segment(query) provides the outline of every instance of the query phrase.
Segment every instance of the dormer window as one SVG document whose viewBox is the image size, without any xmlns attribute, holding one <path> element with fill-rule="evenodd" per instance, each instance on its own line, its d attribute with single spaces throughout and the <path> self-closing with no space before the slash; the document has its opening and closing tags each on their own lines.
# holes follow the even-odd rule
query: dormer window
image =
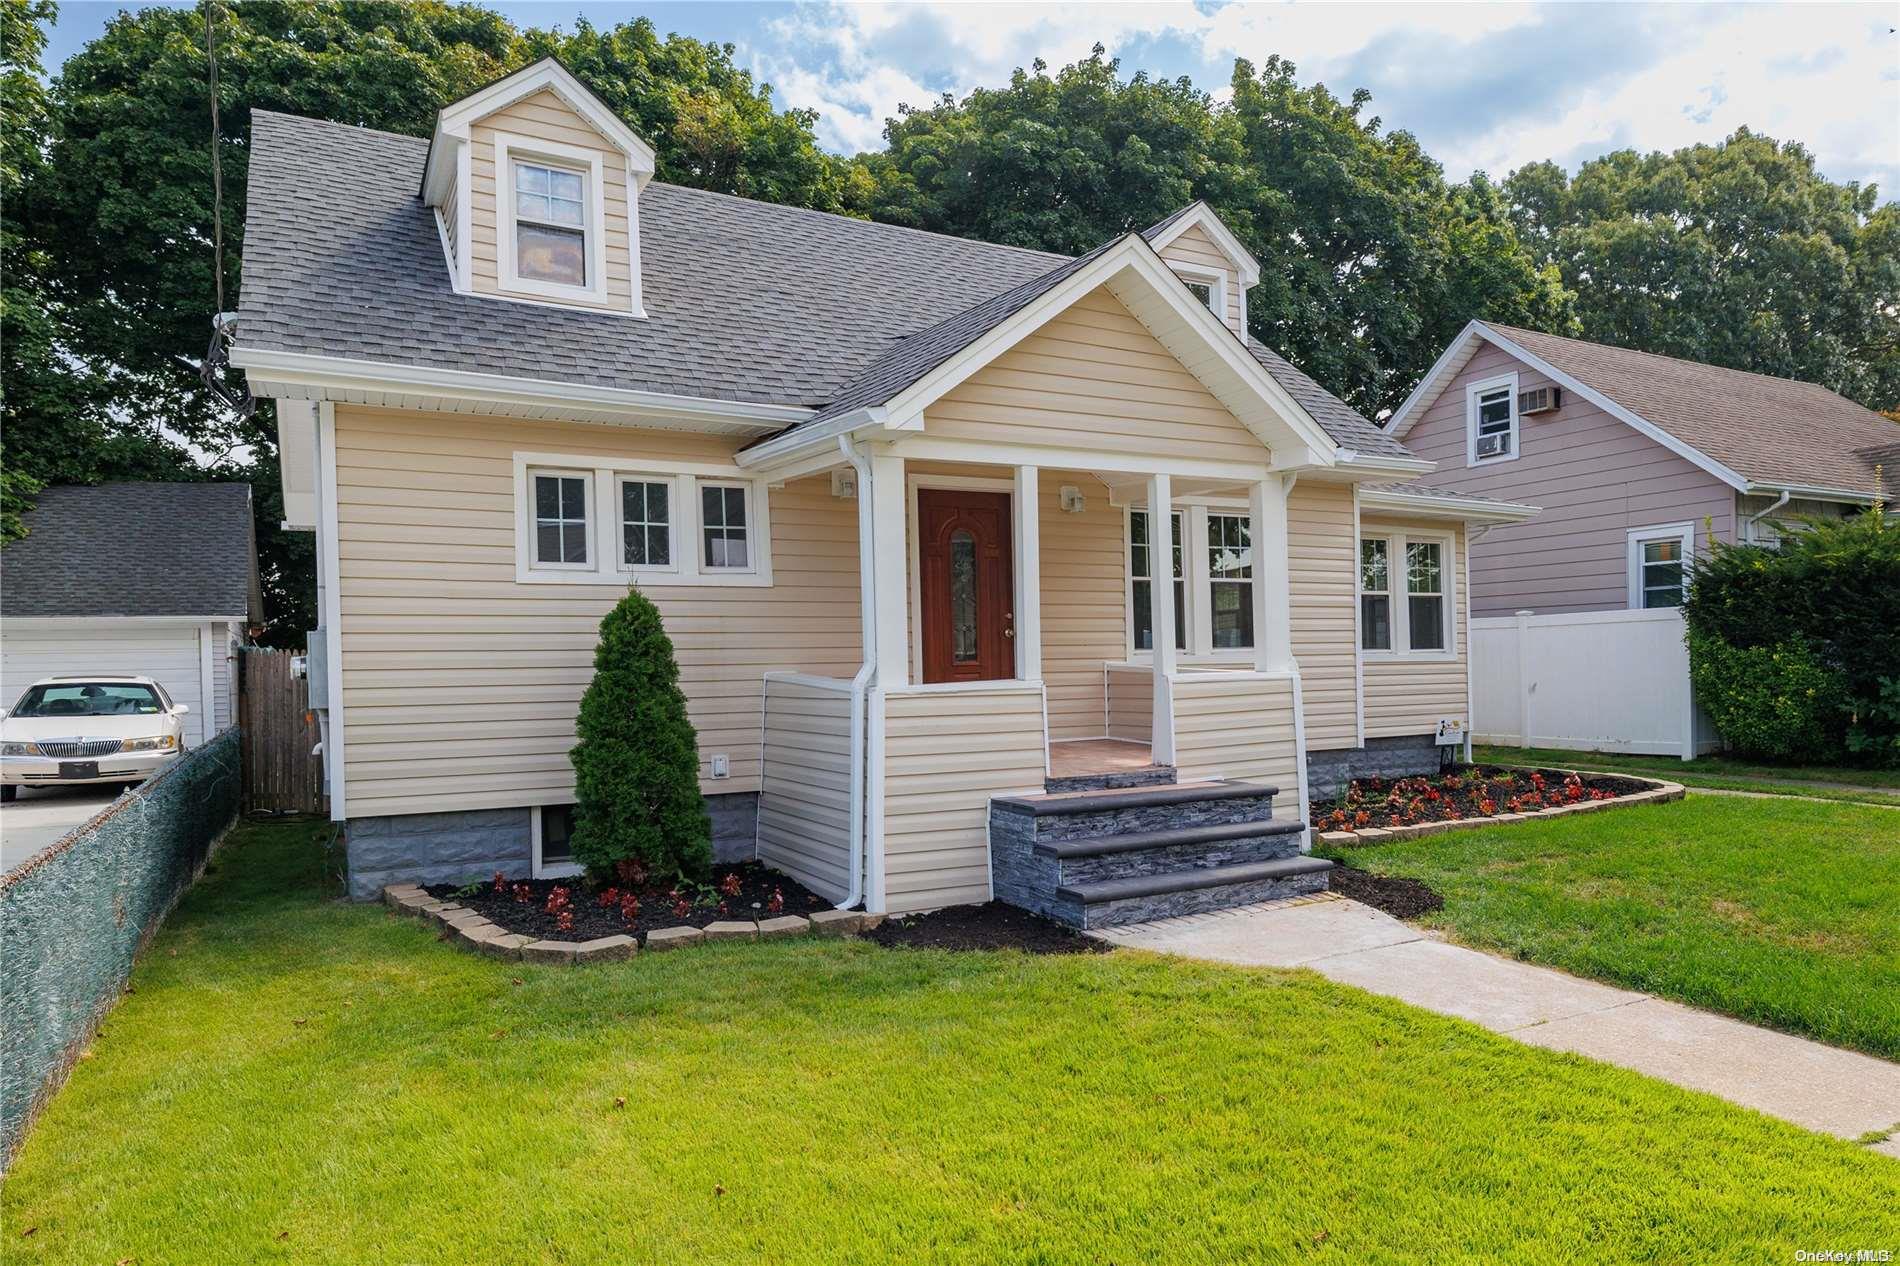
<svg viewBox="0 0 1900 1266">
<path fill-rule="evenodd" d="M 519 278 L 582 287 L 587 285 L 586 208 L 586 177 L 580 172 L 523 161 L 514 162 L 516 274 Z"/>
</svg>

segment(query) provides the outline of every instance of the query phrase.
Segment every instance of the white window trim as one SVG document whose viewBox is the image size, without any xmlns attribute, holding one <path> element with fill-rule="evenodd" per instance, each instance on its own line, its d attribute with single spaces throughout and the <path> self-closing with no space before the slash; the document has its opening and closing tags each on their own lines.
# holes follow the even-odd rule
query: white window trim
<svg viewBox="0 0 1900 1266">
<path fill-rule="evenodd" d="M 608 301 L 605 240 L 606 228 L 602 154 L 575 146 L 501 133 L 494 134 L 497 235 L 499 244 L 498 287 L 505 292 L 602 304 Z M 568 170 L 579 170 L 588 185 L 583 195 L 587 222 L 582 226 L 585 243 L 587 284 L 575 286 L 517 276 L 516 220 L 513 165 L 516 159 Z"/>
<path fill-rule="evenodd" d="M 1210 298 L 1209 308 L 1223 324 L 1231 325 L 1228 303 L 1228 275 L 1225 271 L 1192 264 L 1170 262 L 1169 266 L 1185 283 L 1209 286 Z"/>
<path fill-rule="evenodd" d="M 1693 521 L 1629 529 L 1627 533 L 1626 556 L 1626 598 L 1628 609 L 1643 610 L 1641 548 L 1645 542 L 1674 539 L 1681 543 L 1683 564 L 1685 571 L 1685 595 L 1687 586 L 1687 570 L 1695 555 L 1695 526 Z"/>
<path fill-rule="evenodd" d="M 758 569 L 758 555 L 755 522 L 758 516 L 756 507 L 762 503 L 762 495 L 758 490 L 758 481 L 746 479 L 727 479 L 707 478 L 693 481 L 695 485 L 691 490 L 694 498 L 693 513 L 695 526 L 694 549 L 699 571 L 706 576 L 733 577 L 754 575 Z M 715 566 L 707 559 L 703 517 L 704 510 L 699 493 L 705 487 L 738 488 L 744 495 L 746 545 L 748 562 L 745 567 Z"/>
<path fill-rule="evenodd" d="M 644 590 L 712 586 L 769 587 L 773 584 L 769 488 L 766 479 L 754 477 L 734 465 L 532 452 L 513 453 L 516 527 L 515 581 L 521 584 L 603 585 L 625 589 L 631 581 Z M 589 476 L 590 560 L 589 566 L 537 564 L 534 560 L 534 508 L 531 473 L 579 474 Z M 619 487 L 622 477 L 672 484 L 674 501 L 672 566 L 628 568 L 623 560 Z M 704 569 L 698 490 L 701 481 L 746 488 L 750 567 Z"/>
<path fill-rule="evenodd" d="M 555 879 L 577 877 L 584 873 L 584 867 L 578 862 L 544 864 L 542 859 L 543 837 L 543 810 L 550 807 L 561 807 L 572 802 L 556 802 L 551 804 L 533 806 L 530 811 L 531 829 L 531 877 L 537 879 Z"/>
<path fill-rule="evenodd" d="M 1393 612 L 1394 600 L 1392 542 L 1388 537 L 1363 533 L 1357 538 L 1358 548 L 1355 559 L 1355 644 L 1362 655 L 1392 655 L 1401 644 L 1397 637 L 1397 627 Z M 1390 645 L 1385 648 L 1369 648 L 1364 643 L 1365 632 L 1363 599 L 1368 596 L 1380 596 L 1386 598 L 1388 605 L 1387 629 Z M 1365 566 L 1363 545 L 1375 540 L 1385 546 L 1386 588 L 1380 591 L 1371 591 L 1364 587 Z"/>
<path fill-rule="evenodd" d="M 1193 580 L 1193 562 L 1189 548 L 1192 532 L 1190 507 L 1176 501 L 1171 511 L 1181 517 L 1184 597 L 1182 626 L 1179 630 L 1177 656 L 1189 656 L 1195 653 L 1194 629 L 1201 625 L 1197 617 Z M 1125 662 L 1151 663 L 1153 652 L 1136 648 L 1133 591 L 1135 580 L 1132 568 L 1132 516 L 1136 513 L 1147 514 L 1144 504 L 1124 506 L 1124 528 L 1123 535 Z M 1150 542 L 1150 584 L 1159 579 L 1154 572 L 1154 543 L 1151 529 Z M 1172 568 L 1170 559 L 1168 583 L 1168 601 L 1172 601 Z"/>
<path fill-rule="evenodd" d="M 1245 500 L 1217 497 L 1178 497 L 1171 499 L 1171 508 L 1183 517 L 1185 602 L 1188 628 L 1183 649 L 1177 650 L 1177 661 L 1183 664 L 1241 661 L 1253 663 L 1254 648 L 1215 648 L 1212 644 L 1211 578 L 1208 563 L 1208 516 L 1210 512 L 1250 518 L 1250 507 Z M 1124 629 L 1126 664 L 1152 664 L 1153 652 L 1134 647 L 1133 575 L 1130 560 L 1133 513 L 1148 511 L 1145 499 L 1125 505 L 1122 541 L 1125 610 Z M 1259 561 L 1255 558 L 1253 583 L 1259 583 Z"/>
<path fill-rule="evenodd" d="M 1466 390 L 1466 459 L 1468 468 L 1502 464 L 1517 460 L 1521 453 L 1521 420 L 1518 409 L 1519 375 L 1515 372 L 1506 374 L 1468 384 Z M 1509 450 L 1505 455 L 1479 458 L 1476 452 L 1478 433 L 1478 401 L 1481 395 L 1505 387 L 1510 410 Z"/>
<path fill-rule="evenodd" d="M 601 561 L 597 527 L 600 515 L 593 471 L 580 467 L 535 464 L 526 468 L 522 491 L 524 506 L 526 535 L 522 542 L 528 566 L 533 570 L 576 575 L 597 570 Z M 579 563 L 542 561 L 536 557 L 538 516 L 536 506 L 534 482 L 540 477 L 580 479 L 583 486 L 583 522 L 586 532 L 587 559 Z"/>
<path fill-rule="evenodd" d="M 1456 542 L 1454 534 L 1417 529 L 1362 527 L 1359 540 L 1377 539 L 1387 541 L 1388 577 L 1392 650 L 1359 649 L 1365 662 L 1455 662 L 1458 658 L 1459 635 Z M 1413 543 L 1433 543 L 1441 545 L 1441 574 L 1446 647 L 1442 650 L 1410 650 L 1409 581 L 1406 545 Z M 1358 558 L 1355 551 L 1355 605 L 1362 591 L 1359 586 Z"/>
</svg>

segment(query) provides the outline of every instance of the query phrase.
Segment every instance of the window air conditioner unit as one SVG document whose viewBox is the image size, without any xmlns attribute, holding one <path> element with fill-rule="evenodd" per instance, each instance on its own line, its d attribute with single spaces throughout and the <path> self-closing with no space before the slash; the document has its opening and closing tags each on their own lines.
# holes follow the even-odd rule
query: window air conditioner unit
<svg viewBox="0 0 1900 1266">
<path fill-rule="evenodd" d="M 1518 414 L 1524 416 L 1555 411 L 1561 406 L 1561 387 L 1548 386 L 1520 392 L 1518 396 Z"/>
<path fill-rule="evenodd" d="M 1476 443 L 1476 456 L 1480 458 L 1501 456 L 1509 453 L 1509 432 L 1501 432 L 1496 434 L 1478 436 Z"/>
</svg>

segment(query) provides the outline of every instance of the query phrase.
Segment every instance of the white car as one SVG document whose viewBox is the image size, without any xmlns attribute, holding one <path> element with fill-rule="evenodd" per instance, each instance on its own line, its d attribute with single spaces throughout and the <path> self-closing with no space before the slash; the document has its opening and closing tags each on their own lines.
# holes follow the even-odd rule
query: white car
<svg viewBox="0 0 1900 1266">
<path fill-rule="evenodd" d="M 67 784 L 128 783 L 142 781 L 175 757 L 183 750 L 182 718 L 190 708 L 174 703 L 159 683 L 148 677 L 121 675 L 47 677 L 26 688 L 12 708 L 0 715 L 0 800 L 13 801 L 20 786 Z"/>
</svg>

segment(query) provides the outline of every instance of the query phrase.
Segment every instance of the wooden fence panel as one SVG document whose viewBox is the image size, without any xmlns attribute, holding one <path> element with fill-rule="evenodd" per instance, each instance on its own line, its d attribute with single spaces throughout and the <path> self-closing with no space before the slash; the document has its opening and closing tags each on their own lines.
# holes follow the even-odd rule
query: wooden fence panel
<svg viewBox="0 0 1900 1266">
<path fill-rule="evenodd" d="M 241 654 L 240 708 L 245 808 L 250 811 L 318 813 L 325 809 L 322 757 L 315 753 L 320 737 L 316 717 L 308 708 L 306 682 L 292 675 L 293 652 L 246 647 Z"/>
</svg>

